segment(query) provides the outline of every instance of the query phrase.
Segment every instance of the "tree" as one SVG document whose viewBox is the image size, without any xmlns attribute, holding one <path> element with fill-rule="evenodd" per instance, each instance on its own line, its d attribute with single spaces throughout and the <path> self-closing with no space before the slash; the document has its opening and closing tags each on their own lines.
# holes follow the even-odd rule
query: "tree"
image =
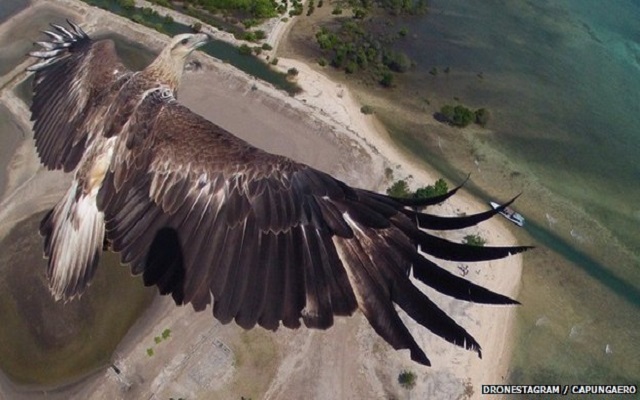
<svg viewBox="0 0 640 400">
<path fill-rule="evenodd" d="M 448 192 L 448 187 L 447 182 L 440 178 L 432 185 L 428 185 L 424 187 L 417 189 L 413 196 L 415 198 L 422 199 L 434 197 L 442 195 Z"/>
<path fill-rule="evenodd" d="M 242 44 L 238 49 L 238 52 L 242 55 L 250 55 L 252 52 L 252 48 L 250 47 L 246 44 Z"/>
<path fill-rule="evenodd" d="M 440 114 L 445 118 L 447 122 L 455 126 L 461 127 L 465 127 L 471 123 L 476 121 L 476 113 L 461 105 L 456 105 L 455 107 L 450 105 L 446 105 L 441 108 Z"/>
<path fill-rule="evenodd" d="M 405 370 L 398 375 L 398 382 L 403 388 L 409 392 L 415 387 L 416 383 L 416 374 L 411 371 Z"/>
<path fill-rule="evenodd" d="M 412 62 L 411 60 L 405 53 L 393 51 L 391 51 L 384 54 L 383 62 L 387 67 L 393 71 L 402 73 L 410 69 Z"/>
<path fill-rule="evenodd" d="M 379 82 L 383 86 L 388 88 L 393 86 L 394 82 L 394 78 L 393 74 L 389 71 L 385 71 L 382 75 L 382 77 Z"/>
<path fill-rule="evenodd" d="M 117 3 L 122 7 L 126 9 L 133 9 L 135 6 L 135 0 L 118 0 Z"/>
<path fill-rule="evenodd" d="M 401 198 L 406 198 L 411 197 L 411 193 L 408 186 L 407 182 L 404 180 L 399 180 L 394 182 L 392 186 L 388 188 L 386 192 L 389 196 Z"/>
<path fill-rule="evenodd" d="M 477 234 L 472 234 L 465 236 L 463 239 L 463 243 L 474 246 L 478 246 L 481 247 L 485 245 L 486 244 L 486 240 L 484 238 Z"/>
</svg>

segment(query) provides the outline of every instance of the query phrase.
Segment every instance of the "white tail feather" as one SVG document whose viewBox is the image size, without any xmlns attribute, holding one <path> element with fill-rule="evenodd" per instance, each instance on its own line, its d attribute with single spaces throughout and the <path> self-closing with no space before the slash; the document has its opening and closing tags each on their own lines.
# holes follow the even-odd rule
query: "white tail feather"
<svg viewBox="0 0 640 400">
<path fill-rule="evenodd" d="M 43 221 L 41 227 L 41 232 L 46 238 L 48 245 L 45 249 L 46 254 L 49 258 L 47 274 L 50 285 L 50 289 L 56 300 L 63 299 L 67 300 L 76 296 L 80 296 L 92 279 L 102 251 L 104 236 L 104 214 L 97 209 L 95 193 L 83 194 L 77 197 L 77 190 L 78 184 L 75 180 L 63 198 Z"/>
</svg>

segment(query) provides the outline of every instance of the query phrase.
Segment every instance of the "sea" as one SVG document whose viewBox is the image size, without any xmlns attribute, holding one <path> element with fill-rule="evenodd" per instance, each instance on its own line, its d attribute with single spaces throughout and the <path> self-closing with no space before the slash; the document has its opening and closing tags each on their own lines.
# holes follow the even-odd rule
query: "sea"
<svg viewBox="0 0 640 400">
<path fill-rule="evenodd" d="M 470 191 L 485 200 L 504 200 L 521 193 L 514 207 L 528 219 L 525 228 L 511 227 L 520 244 L 533 244 L 537 248 L 525 254 L 517 320 L 515 348 L 508 383 L 612 384 L 640 382 L 640 0 L 430 0 L 428 14 L 403 19 L 395 26 L 409 31 L 396 45 L 415 61 L 414 69 L 401 78 L 390 97 L 411 113 L 406 115 L 382 109 L 378 115 L 389 127 L 394 139 L 456 183 L 471 172 Z M 489 109 L 491 118 L 486 128 L 433 129 L 434 110 L 446 104 Z"/>
</svg>

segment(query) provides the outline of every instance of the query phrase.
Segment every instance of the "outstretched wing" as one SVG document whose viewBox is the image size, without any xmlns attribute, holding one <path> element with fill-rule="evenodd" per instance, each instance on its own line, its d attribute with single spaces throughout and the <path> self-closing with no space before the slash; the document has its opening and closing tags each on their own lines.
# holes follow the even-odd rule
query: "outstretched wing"
<svg viewBox="0 0 640 400">
<path fill-rule="evenodd" d="M 114 43 L 110 40 L 92 41 L 86 33 L 74 23 L 68 21 L 70 28 L 52 24 L 53 30 L 44 32 L 51 40 L 38 42 L 42 49 L 28 54 L 41 60 L 27 69 L 35 72 L 33 91 L 34 95 L 31 108 L 36 148 L 43 164 L 50 169 L 63 169 L 68 172 L 77 166 L 92 136 L 100 133 L 99 127 L 101 116 L 104 112 L 101 106 L 109 103 L 104 99 L 112 94 L 112 86 L 131 73 L 120 63 L 116 53 Z"/>
<path fill-rule="evenodd" d="M 393 303 L 398 305 L 419 323 L 450 342 L 480 352 L 480 345 L 411 283 L 409 276 L 412 265 L 416 277 L 441 292 L 464 300 L 504 305 L 516 302 L 447 272 L 422 256 L 417 249 L 443 259 L 473 261 L 493 259 L 524 251 L 526 247 L 472 247 L 449 242 L 426 233 L 417 226 L 423 214 L 409 209 L 420 204 L 352 188 L 322 172 L 284 157 L 270 154 L 253 147 L 158 92 L 149 95 L 133 113 L 125 131 L 119 136 L 112 163 L 99 194 L 98 205 L 105 213 L 108 239 L 136 274 L 142 274 L 147 285 L 157 284 L 162 294 L 171 294 L 177 303 L 191 303 L 197 311 L 212 303 L 214 316 L 224 323 L 234 320 L 247 330 L 256 324 L 274 330 L 281 324 L 293 328 L 300 326 L 302 320 L 306 326 L 323 329 L 332 325 L 334 315 L 349 315 L 359 308 L 378 334 L 395 348 L 410 349 L 412 359 L 427 365 L 429 361 L 398 316 Z M 429 220 L 433 229 L 439 220 Z M 466 225 L 477 221 L 466 217 Z"/>
</svg>

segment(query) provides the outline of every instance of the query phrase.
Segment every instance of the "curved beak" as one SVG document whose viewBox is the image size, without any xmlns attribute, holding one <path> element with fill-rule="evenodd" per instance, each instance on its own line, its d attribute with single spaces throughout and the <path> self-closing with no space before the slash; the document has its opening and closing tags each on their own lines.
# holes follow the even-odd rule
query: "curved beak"
<svg viewBox="0 0 640 400">
<path fill-rule="evenodd" d="M 196 49 L 211 41 L 212 40 L 212 36 L 206 33 L 199 33 L 195 35 L 194 35 L 191 46 L 194 51 Z"/>
</svg>

